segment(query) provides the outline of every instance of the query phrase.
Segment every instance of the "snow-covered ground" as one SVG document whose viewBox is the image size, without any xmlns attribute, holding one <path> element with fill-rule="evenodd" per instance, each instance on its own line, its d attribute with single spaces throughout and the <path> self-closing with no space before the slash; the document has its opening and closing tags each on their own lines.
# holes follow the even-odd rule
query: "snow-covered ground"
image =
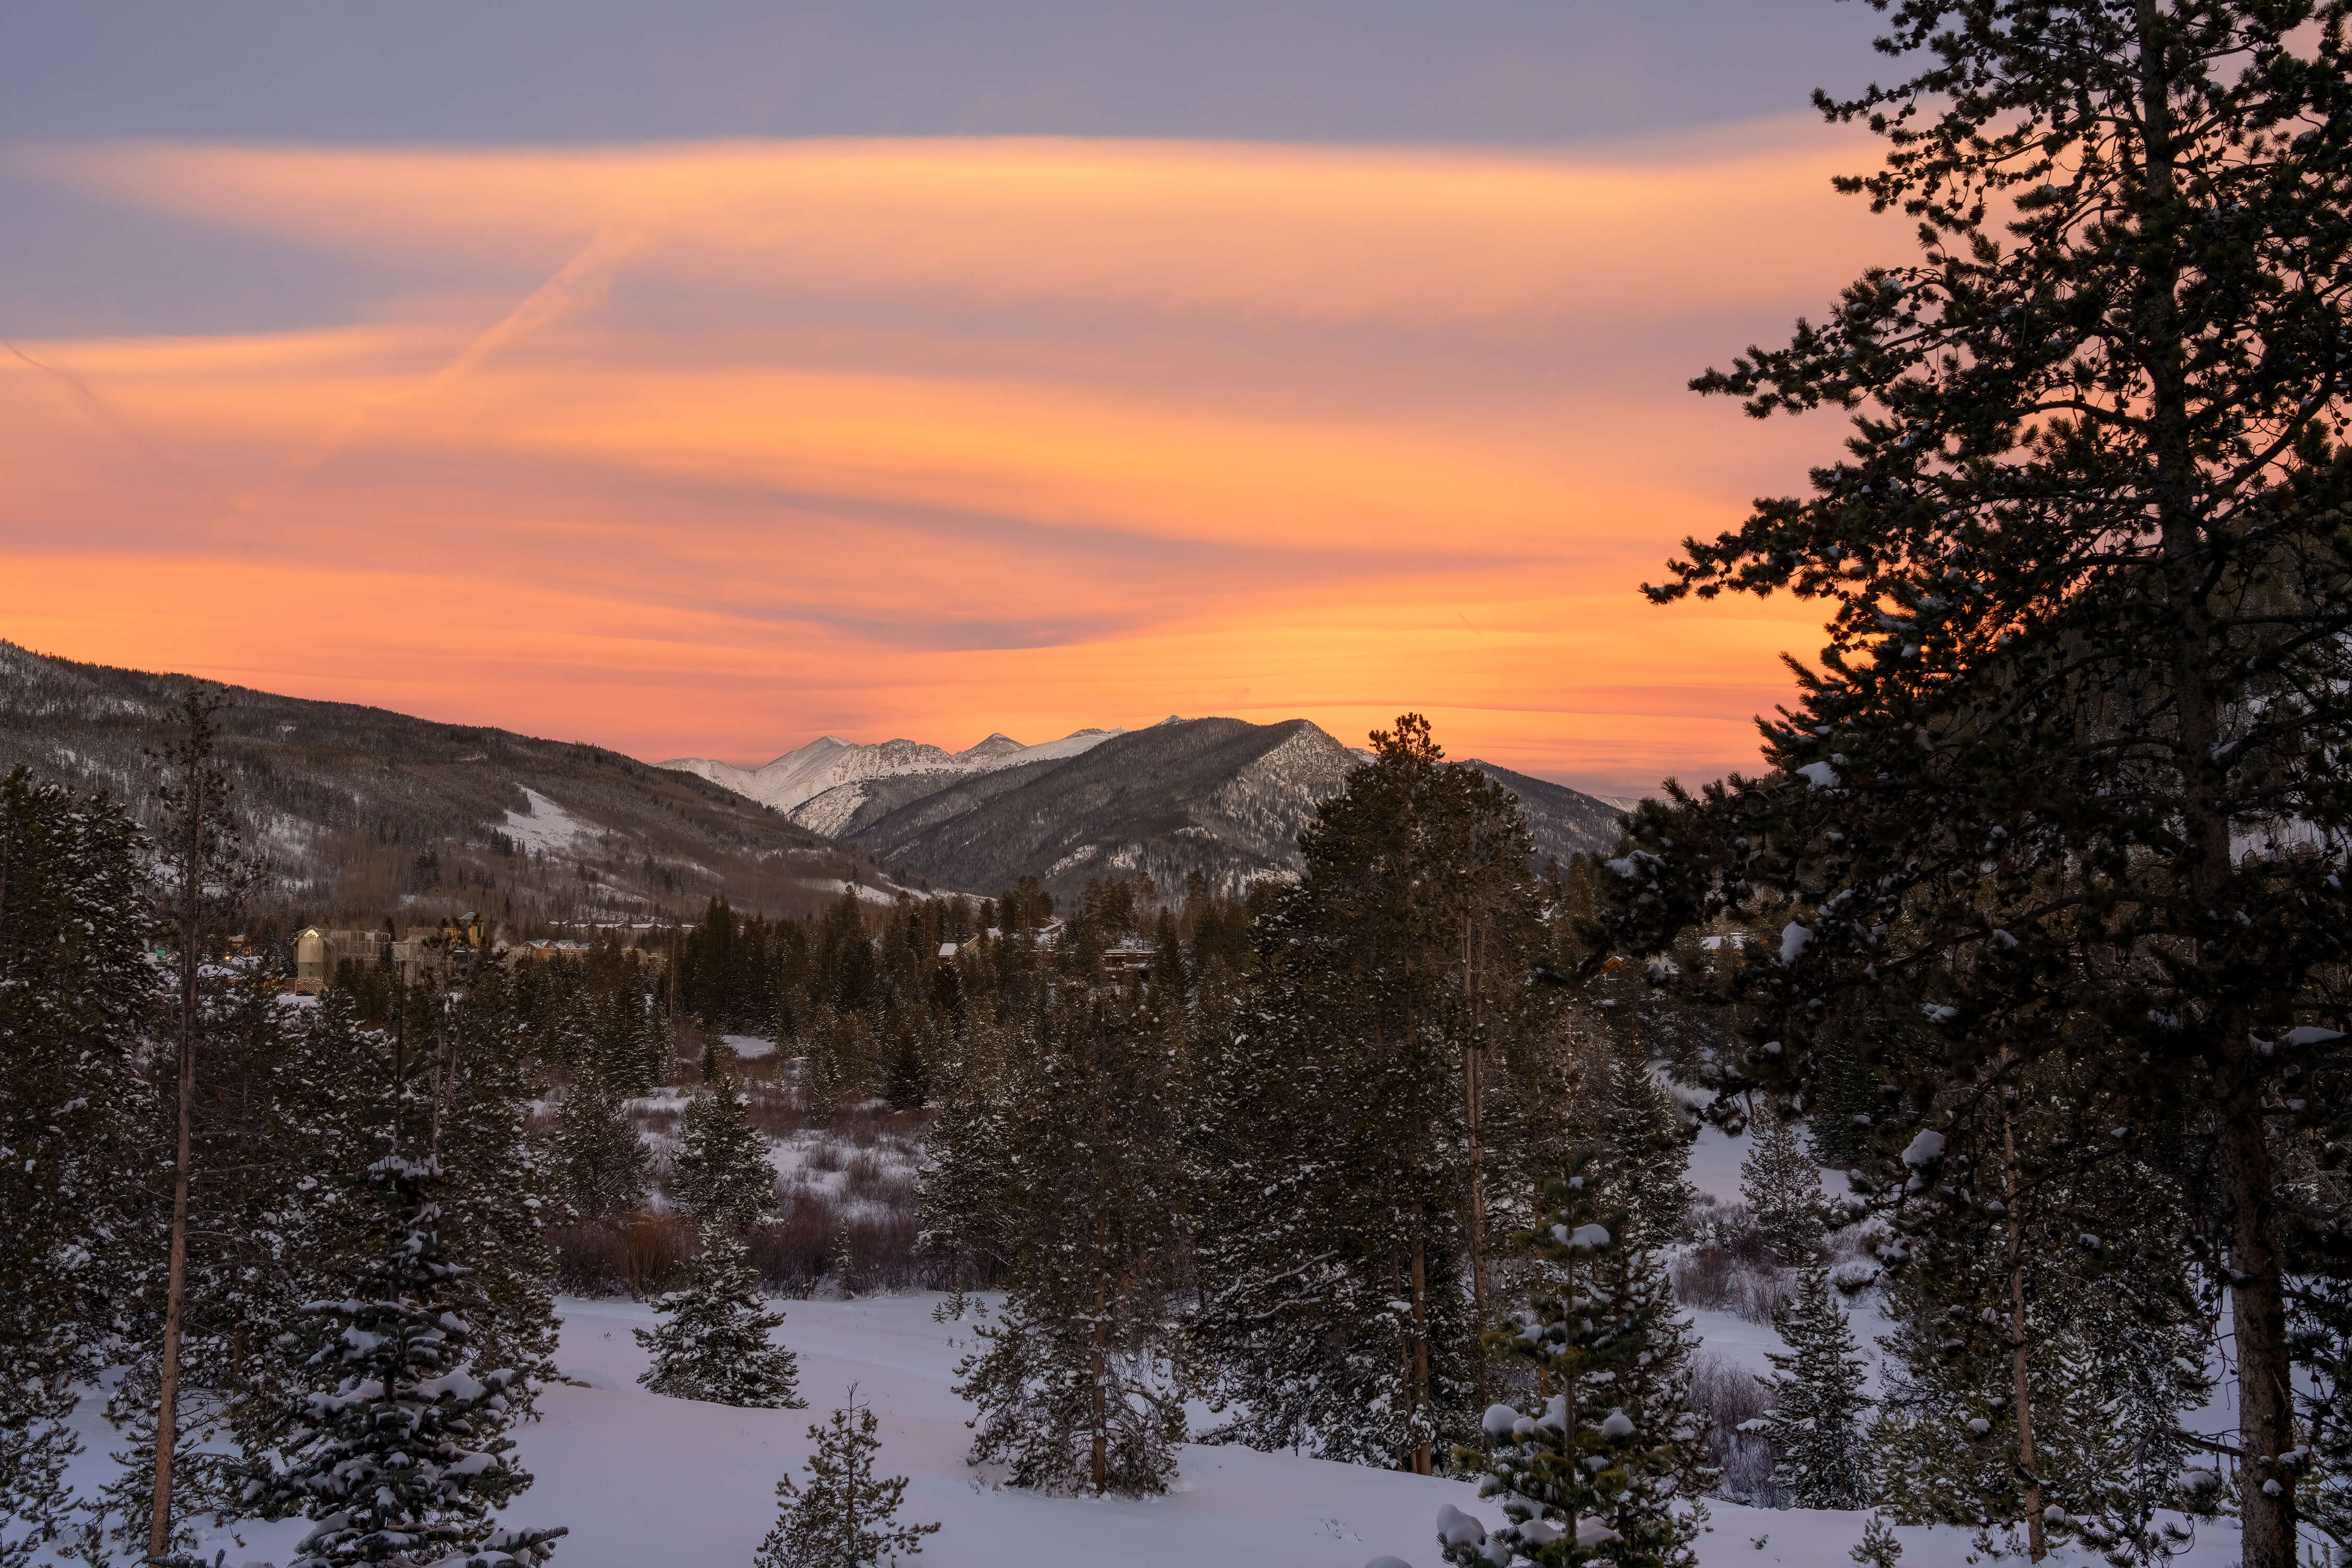
<svg viewBox="0 0 2352 1568">
<path fill-rule="evenodd" d="M 845 1400 L 851 1384 L 880 1416 L 885 1470 L 909 1478 L 903 1519 L 944 1524 L 922 1552 L 919 1568 L 1011 1568 L 1014 1563 L 1361 1567 L 1379 1556 L 1439 1568 L 1433 1519 L 1448 1503 L 1494 1523 L 1498 1516 L 1470 1484 L 1225 1447 L 1185 1447 L 1179 1486 L 1167 1497 L 1139 1500 L 1046 1498 L 999 1487 L 994 1475 L 967 1467 L 969 1407 L 953 1394 L 957 1363 L 975 1345 L 972 1321 L 935 1322 L 936 1294 L 786 1301 L 782 1340 L 798 1352 L 806 1412 L 752 1411 L 654 1396 L 635 1386 L 647 1360 L 630 1331 L 656 1321 L 646 1303 L 565 1298 L 560 1363 L 568 1380 L 541 1393 L 541 1420 L 518 1430 L 520 1459 L 539 1479 L 507 1512 L 510 1523 L 569 1525 L 558 1568 L 746 1568 L 774 1515 L 774 1480 L 806 1458 L 808 1424 Z M 1698 1546 L 1703 1568 L 1845 1568 L 1864 1521 L 1861 1513 L 1759 1510 L 1710 1500 L 1711 1529 Z M 911 1183 L 917 1152 L 911 1141 L 875 1129 L 855 1141 L 804 1127 L 771 1146 L 782 1186 L 862 1208 L 877 1183 Z M 1780 1343 L 1773 1330 L 1727 1310 L 1692 1313 L 1705 1353 L 1757 1373 Z M 1748 1140 L 1702 1130 L 1689 1166 L 1694 1185 L 1717 1201 L 1735 1201 Z M 226 1548 L 227 1563 L 285 1563 L 307 1525 L 291 1521 L 207 1536 L 204 1555 Z M 1900 1528 L 1904 1568 L 1963 1568 L 1971 1542 L 1960 1531 Z M 80 1414 L 85 1450 L 72 1479 L 86 1492 L 107 1477 L 106 1450 L 120 1446 L 90 1400 Z M 2178 1568 L 2217 1568 L 2236 1559 L 2234 1531 L 2208 1525 Z M 1847 1303 L 1876 1381 L 1879 1336 L 1888 1330 L 1874 1290 Z M 633 1110 L 676 1112 L 682 1105 L 672 1089 L 631 1103 Z M 770 1042 L 729 1038 L 741 1055 Z"/>
<path fill-rule="evenodd" d="M 739 1059 L 747 1061 L 763 1058 L 774 1055 L 777 1049 L 777 1042 L 771 1038 L 754 1036 L 729 1034 L 720 1036 L 722 1042 L 731 1049 Z"/>
<path fill-rule="evenodd" d="M 525 786 L 521 789 L 531 810 L 527 814 L 507 810 L 505 833 L 518 845 L 541 855 L 562 850 L 600 831 L 595 825 L 574 816 L 552 800 Z"/>
<path fill-rule="evenodd" d="M 919 1568 L 1011 1568 L 1016 1564 L 1360 1568 L 1375 1557 L 1394 1554 L 1417 1568 L 1439 1568 L 1432 1521 L 1442 1503 L 1495 1521 L 1470 1484 L 1231 1447 L 1186 1447 L 1179 1489 L 1162 1499 L 1131 1500 L 1047 1498 L 1001 1488 L 966 1465 L 968 1408 L 952 1393 L 955 1363 L 972 1343 L 971 1322 L 933 1322 L 937 1295 L 788 1302 L 782 1339 L 797 1350 L 807 1411 L 754 1411 L 657 1397 L 635 1386 L 646 1360 L 630 1332 L 654 1321 L 644 1304 L 564 1300 L 561 1364 L 582 1386 L 554 1385 L 541 1394 L 542 1419 L 519 1431 L 520 1458 L 539 1479 L 507 1512 L 511 1522 L 568 1524 L 558 1568 L 746 1568 L 774 1514 L 773 1482 L 807 1456 L 806 1426 L 845 1398 L 851 1384 L 880 1416 L 881 1465 L 909 1479 L 903 1519 L 944 1524 L 924 1549 Z M 1717 1501 L 1699 1553 L 1705 1568 L 1843 1568 L 1863 1528 L 1861 1514 L 1758 1510 Z M 245 1528 L 245 1544 L 209 1539 L 204 1552 L 226 1547 L 228 1563 L 285 1562 L 305 1526 L 293 1522 Z M 1961 1568 L 1969 1542 L 1955 1530 L 1900 1529 L 1905 1568 Z M 2180 1568 L 2214 1568 L 2235 1558 L 2234 1534 L 2209 1527 Z"/>
</svg>

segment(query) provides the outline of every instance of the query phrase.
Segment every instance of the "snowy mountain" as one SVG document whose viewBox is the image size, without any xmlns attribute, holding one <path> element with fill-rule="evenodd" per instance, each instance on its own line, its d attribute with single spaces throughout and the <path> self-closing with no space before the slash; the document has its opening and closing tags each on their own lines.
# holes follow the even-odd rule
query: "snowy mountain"
<svg viewBox="0 0 2352 1568">
<path fill-rule="evenodd" d="M 656 765 L 696 775 L 788 814 L 823 794 L 845 786 L 911 773 L 940 775 L 943 781 L 1032 761 L 1072 756 L 1120 731 L 1086 729 L 1055 742 L 1028 747 L 999 731 L 961 752 L 950 752 L 938 746 L 898 738 L 865 745 L 826 734 L 754 770 L 701 757 L 675 759 Z"/>
<path fill-rule="evenodd" d="M 1261 726 L 1226 718 L 1188 720 L 1173 716 L 1139 731 L 1083 730 L 1060 741 L 1027 747 L 999 733 L 960 753 L 901 739 L 864 747 L 831 735 L 751 771 L 690 758 L 671 764 L 775 805 L 795 822 L 938 885 L 989 892 L 1032 875 L 1056 893 L 1076 894 L 1088 880 L 1144 875 L 1173 893 L 1195 872 L 1226 891 L 1298 872 L 1297 834 L 1368 753 L 1345 746 L 1307 720 Z M 1518 795 L 1536 839 L 1535 863 L 1613 847 L 1617 810 L 1580 793 L 1481 762 L 1471 763 Z"/>
</svg>

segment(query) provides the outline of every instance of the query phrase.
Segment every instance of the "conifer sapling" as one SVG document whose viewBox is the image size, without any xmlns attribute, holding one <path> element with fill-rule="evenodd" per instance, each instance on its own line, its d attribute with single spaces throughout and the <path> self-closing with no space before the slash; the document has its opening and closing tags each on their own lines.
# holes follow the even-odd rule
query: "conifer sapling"
<svg viewBox="0 0 2352 1568">
<path fill-rule="evenodd" d="M 922 1537 L 939 1531 L 939 1523 L 903 1525 L 896 1521 L 907 1483 L 906 1477 L 875 1478 L 872 1461 L 880 1446 L 872 1408 L 858 1405 L 853 1384 L 847 1407 L 834 1410 L 828 1423 L 807 1428 L 815 1448 L 804 1466 L 809 1480 L 801 1486 L 786 1472 L 776 1484 L 780 1517 L 761 1545 L 754 1568 L 878 1568 L 903 1554 L 919 1555 Z"/>
</svg>

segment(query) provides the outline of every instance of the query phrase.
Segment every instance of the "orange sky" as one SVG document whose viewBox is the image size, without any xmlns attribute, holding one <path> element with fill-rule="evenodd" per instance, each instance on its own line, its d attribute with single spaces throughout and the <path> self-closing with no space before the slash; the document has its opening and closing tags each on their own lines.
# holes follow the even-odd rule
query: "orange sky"
<svg viewBox="0 0 2352 1568">
<path fill-rule="evenodd" d="M 1024 741 L 1181 713 L 1313 718 L 1350 742 L 1406 707 L 1431 714 L 1448 750 L 1601 788 L 1711 775 L 1753 759 L 1752 716 L 1787 690 L 1777 653 L 1816 647 L 1818 613 L 1781 599 L 1652 609 L 1636 594 L 1684 534 L 1734 525 L 1751 495 L 1790 489 L 1843 436 L 1833 421 L 1756 423 L 1681 389 L 1690 374 L 1822 308 L 1867 259 L 1897 259 L 1901 227 L 1827 190 L 1867 150 L 1811 121 L 1787 120 L 1708 139 L 1554 154 L 1113 141 L 718 142 L 551 151 L 111 144 L 17 146 L 10 172 L 352 268 L 359 303 L 342 316 L 242 333 L 19 342 L 0 370 L 0 636 L 43 650 L 593 742 L 652 759 L 691 753 L 757 763 L 822 732 L 965 745 L 999 728 Z"/>
</svg>

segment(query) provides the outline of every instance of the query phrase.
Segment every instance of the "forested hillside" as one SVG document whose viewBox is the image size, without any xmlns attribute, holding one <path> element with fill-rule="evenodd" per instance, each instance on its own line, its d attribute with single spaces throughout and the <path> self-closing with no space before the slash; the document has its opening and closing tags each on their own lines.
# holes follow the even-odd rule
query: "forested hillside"
<svg viewBox="0 0 2352 1568">
<path fill-rule="evenodd" d="M 717 894 L 776 913 L 821 908 L 850 877 L 872 885 L 886 880 L 870 862 L 719 786 L 597 748 L 485 728 L 448 725 L 358 705 L 308 700 L 233 687 L 219 715 L 221 765 L 234 787 L 230 801 L 273 873 L 254 918 L 269 922 L 429 923 L 442 915 L 478 910 L 525 935 L 551 921 L 672 923 L 693 917 Z M 106 789 L 142 821 L 152 814 L 155 773 L 146 755 L 189 678 L 73 663 L 0 642 L 0 770 L 17 764 L 81 790 Z"/>
</svg>

